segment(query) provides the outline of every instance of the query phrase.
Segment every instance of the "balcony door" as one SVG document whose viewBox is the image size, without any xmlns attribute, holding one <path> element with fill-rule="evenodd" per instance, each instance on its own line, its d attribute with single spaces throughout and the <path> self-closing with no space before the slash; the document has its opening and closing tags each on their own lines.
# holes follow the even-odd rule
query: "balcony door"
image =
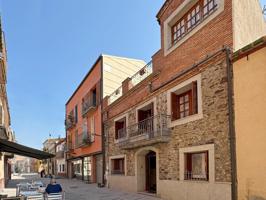
<svg viewBox="0 0 266 200">
<path fill-rule="evenodd" d="M 153 128 L 154 112 L 154 105 L 155 104 L 151 103 L 138 110 L 138 134 L 140 135 L 144 134 L 148 134 L 152 137 L 153 136 L 153 132 L 154 126 Z"/>
</svg>

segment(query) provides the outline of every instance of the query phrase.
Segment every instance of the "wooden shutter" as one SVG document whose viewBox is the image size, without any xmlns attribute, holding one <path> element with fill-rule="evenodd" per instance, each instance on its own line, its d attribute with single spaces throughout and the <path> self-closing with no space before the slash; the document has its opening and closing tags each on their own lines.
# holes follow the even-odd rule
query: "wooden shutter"
<svg viewBox="0 0 266 200">
<path fill-rule="evenodd" d="M 176 94 L 175 93 L 171 93 L 171 118 L 173 122 L 175 120 L 178 119 L 178 98 Z"/>
<path fill-rule="evenodd" d="M 191 174 L 192 170 L 192 154 L 191 153 L 187 153 L 186 156 L 186 168 L 187 172 L 190 172 Z"/>
<path fill-rule="evenodd" d="M 99 81 L 96 85 L 96 104 L 100 104 L 101 100 L 101 81 Z"/>
<path fill-rule="evenodd" d="M 197 90 L 197 81 L 193 81 L 192 84 L 192 114 L 197 114 L 198 112 L 198 105 Z"/>
<path fill-rule="evenodd" d="M 209 161 L 208 156 L 208 152 L 209 151 L 205 152 L 205 167 L 206 179 L 209 180 Z"/>
<path fill-rule="evenodd" d="M 4 107 L 0 106 L 0 124 L 3 125 L 3 108 Z"/>
<path fill-rule="evenodd" d="M 119 122 L 115 122 L 115 139 L 118 139 L 118 132 L 119 126 Z"/>
</svg>

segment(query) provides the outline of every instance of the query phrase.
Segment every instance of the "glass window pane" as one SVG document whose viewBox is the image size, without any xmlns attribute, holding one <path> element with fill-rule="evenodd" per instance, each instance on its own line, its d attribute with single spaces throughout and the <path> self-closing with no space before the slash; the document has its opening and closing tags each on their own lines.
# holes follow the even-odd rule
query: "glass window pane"
<svg viewBox="0 0 266 200">
<path fill-rule="evenodd" d="M 189 99 L 189 95 L 185 95 L 185 101 L 186 103 Z"/>
<path fill-rule="evenodd" d="M 192 170 L 193 178 L 199 178 L 197 179 L 207 178 L 206 175 L 206 170 L 205 172 L 206 167 L 206 163 L 205 159 L 206 161 L 205 155 L 206 157 L 206 153 L 195 153 L 197 154 L 192 154 Z"/>
<path fill-rule="evenodd" d="M 185 110 L 189 110 L 189 103 L 186 103 L 185 106 Z"/>
<path fill-rule="evenodd" d="M 182 104 L 180 107 L 180 112 L 183 112 L 184 110 L 184 106 Z"/>
</svg>

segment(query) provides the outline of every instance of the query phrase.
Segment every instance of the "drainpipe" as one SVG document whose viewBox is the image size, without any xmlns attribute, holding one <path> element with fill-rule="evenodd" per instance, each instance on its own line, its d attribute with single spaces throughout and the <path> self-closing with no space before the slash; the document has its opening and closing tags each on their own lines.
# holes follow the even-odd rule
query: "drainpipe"
<svg viewBox="0 0 266 200">
<path fill-rule="evenodd" d="M 236 152 L 236 144 L 235 129 L 235 125 L 234 121 L 235 121 L 234 115 L 233 94 L 233 70 L 231 61 L 230 57 L 231 51 L 229 47 L 225 47 L 226 59 L 227 69 L 228 85 L 227 89 L 228 95 L 228 102 L 229 122 L 229 134 L 230 146 L 231 166 L 231 182 L 232 180 L 231 189 L 231 199 L 233 200 L 237 200 L 237 171 Z"/>
<path fill-rule="evenodd" d="M 101 119 L 101 127 L 102 143 L 101 141 L 102 149 L 102 183 L 101 187 L 104 186 L 105 186 L 105 165 L 106 167 L 105 158 L 105 137 L 103 121 L 103 112 L 102 114 L 103 106 L 103 66 L 104 58 L 105 57 L 101 56 L 102 57 L 101 66 L 101 77 L 100 82 L 101 80 L 100 87 L 100 100 L 101 112 L 100 117 L 101 117 L 100 121 Z"/>
</svg>

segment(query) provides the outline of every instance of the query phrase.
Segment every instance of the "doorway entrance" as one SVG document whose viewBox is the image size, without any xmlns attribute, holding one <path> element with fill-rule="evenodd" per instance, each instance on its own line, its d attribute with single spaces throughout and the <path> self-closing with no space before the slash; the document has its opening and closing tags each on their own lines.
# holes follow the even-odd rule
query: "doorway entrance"
<svg viewBox="0 0 266 200">
<path fill-rule="evenodd" d="M 156 180 L 156 153 L 153 151 L 149 151 L 149 153 L 147 153 L 145 157 L 146 165 L 146 191 L 152 193 L 156 193 L 156 187 L 157 189 Z"/>
</svg>

